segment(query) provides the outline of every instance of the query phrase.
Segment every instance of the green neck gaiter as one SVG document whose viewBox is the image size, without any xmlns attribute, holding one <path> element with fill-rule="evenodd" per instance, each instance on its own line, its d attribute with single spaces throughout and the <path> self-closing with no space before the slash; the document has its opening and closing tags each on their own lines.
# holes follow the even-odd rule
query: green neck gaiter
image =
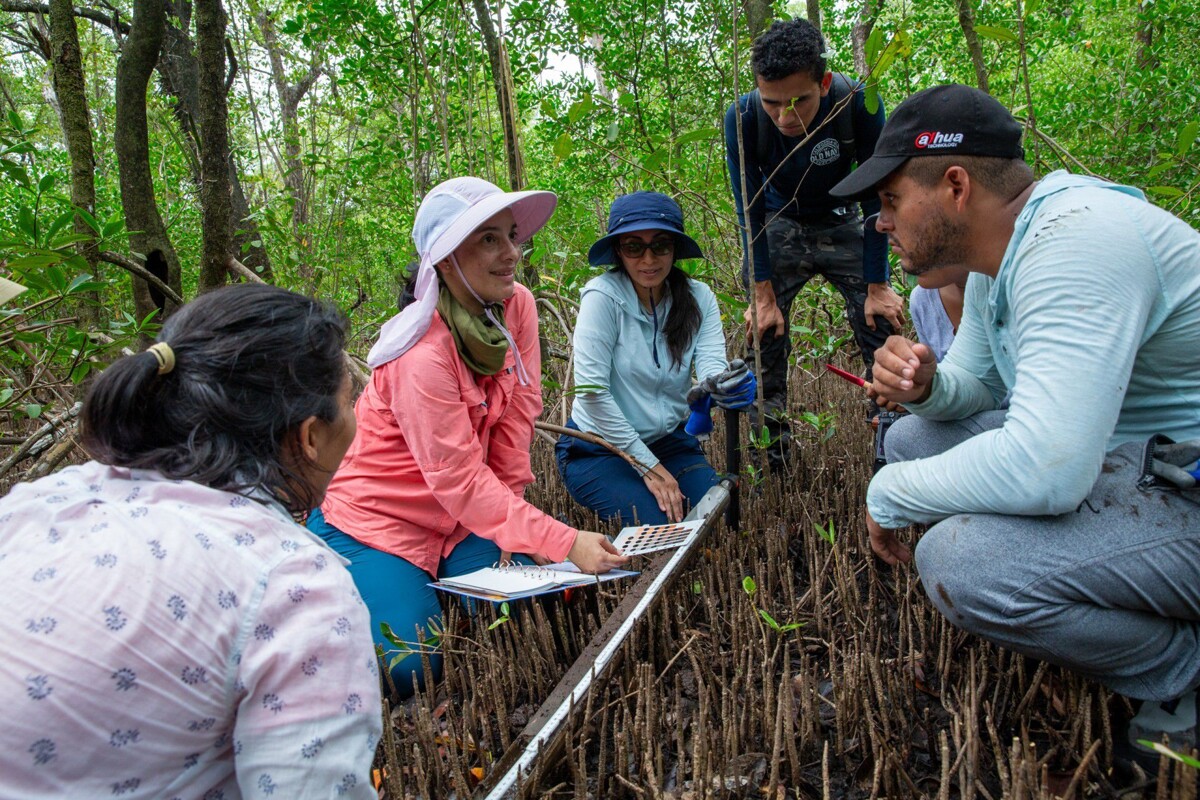
<svg viewBox="0 0 1200 800">
<path fill-rule="evenodd" d="M 494 375 L 502 369 L 508 348 L 508 343 L 503 333 L 483 315 L 473 315 L 457 300 L 446 286 L 441 285 L 437 306 L 439 314 L 450 330 L 460 356 L 473 372 L 480 375 Z M 500 303 L 492 306 L 492 313 L 500 324 L 504 324 L 503 307 Z"/>
</svg>

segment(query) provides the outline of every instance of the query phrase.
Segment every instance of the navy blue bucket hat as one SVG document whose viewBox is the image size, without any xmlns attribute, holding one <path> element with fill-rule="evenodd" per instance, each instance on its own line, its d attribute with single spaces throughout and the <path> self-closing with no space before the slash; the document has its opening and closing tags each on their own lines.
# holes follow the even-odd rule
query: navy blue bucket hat
<svg viewBox="0 0 1200 800">
<path fill-rule="evenodd" d="M 618 265 L 615 246 L 620 235 L 628 232 L 646 230 L 659 230 L 671 233 L 675 238 L 675 260 L 703 258 L 703 254 L 698 244 L 684 233 L 683 215 L 679 205 L 670 197 L 659 192 L 639 191 L 616 198 L 611 205 L 606 235 L 597 241 L 589 250 L 588 259 L 591 266 Z"/>
</svg>

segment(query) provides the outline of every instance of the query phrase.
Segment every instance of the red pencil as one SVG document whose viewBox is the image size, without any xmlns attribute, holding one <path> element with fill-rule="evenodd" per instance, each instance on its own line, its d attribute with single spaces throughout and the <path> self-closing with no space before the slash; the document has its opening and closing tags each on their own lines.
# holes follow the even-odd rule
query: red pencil
<svg viewBox="0 0 1200 800">
<path fill-rule="evenodd" d="M 838 368 L 828 363 L 825 366 L 827 370 L 832 372 L 840 377 L 861 387 L 864 387 L 868 385 L 865 380 L 858 376 Z"/>
</svg>

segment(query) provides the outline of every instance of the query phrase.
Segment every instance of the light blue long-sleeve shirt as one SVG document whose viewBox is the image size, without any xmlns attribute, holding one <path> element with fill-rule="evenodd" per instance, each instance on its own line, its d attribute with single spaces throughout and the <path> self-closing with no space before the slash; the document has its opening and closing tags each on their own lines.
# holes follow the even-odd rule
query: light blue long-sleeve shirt
<svg viewBox="0 0 1200 800">
<path fill-rule="evenodd" d="M 955 337 L 954 326 L 945 308 L 938 289 L 931 289 L 920 286 L 914 286 L 909 297 L 909 311 L 918 340 L 931 348 L 938 362 L 943 360 Z"/>
<path fill-rule="evenodd" d="M 701 312 L 701 324 L 677 367 L 671 362 L 662 328 L 671 309 L 669 297 L 657 306 L 657 331 L 653 316 L 641 307 L 631 280 L 620 271 L 613 270 L 595 277 L 583 288 L 574 335 L 574 382 L 580 390 L 573 403 L 571 417 L 581 430 L 594 432 L 651 468 L 660 462 L 647 445 L 679 428 L 689 414 L 685 395 L 691 387 L 693 367 L 699 380 L 724 371 L 727 366 L 724 336 L 716 299 L 710 287 L 689 278 L 689 286 Z"/>
<path fill-rule="evenodd" d="M 928 401 L 906 407 L 925 418 L 950 421 L 995 408 L 1010 389 L 1011 404 L 1003 427 L 983 433 L 936 457 L 885 466 L 869 485 L 867 504 L 872 517 L 886 529 L 934 522 L 959 513 L 1050 515 L 1072 511 L 1084 500 L 1099 475 L 1107 450 L 1160 432 L 1178 440 L 1200 437 L 1200 233 L 1170 214 L 1149 204 L 1138 190 L 1059 171 L 1040 181 L 1020 215 L 995 279 L 973 272 L 966 286 L 963 318 L 955 341 L 937 370 Z"/>
</svg>

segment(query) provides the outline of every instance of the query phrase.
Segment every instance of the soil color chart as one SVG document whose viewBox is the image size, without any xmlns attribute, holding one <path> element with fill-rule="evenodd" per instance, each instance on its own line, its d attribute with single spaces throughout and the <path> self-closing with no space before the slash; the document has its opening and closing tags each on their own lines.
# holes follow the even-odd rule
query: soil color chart
<svg viewBox="0 0 1200 800">
<path fill-rule="evenodd" d="M 613 543 L 623 555 L 637 555 L 679 547 L 698 531 L 703 523 L 702 519 L 675 523 L 627 527 L 621 530 Z"/>
</svg>

